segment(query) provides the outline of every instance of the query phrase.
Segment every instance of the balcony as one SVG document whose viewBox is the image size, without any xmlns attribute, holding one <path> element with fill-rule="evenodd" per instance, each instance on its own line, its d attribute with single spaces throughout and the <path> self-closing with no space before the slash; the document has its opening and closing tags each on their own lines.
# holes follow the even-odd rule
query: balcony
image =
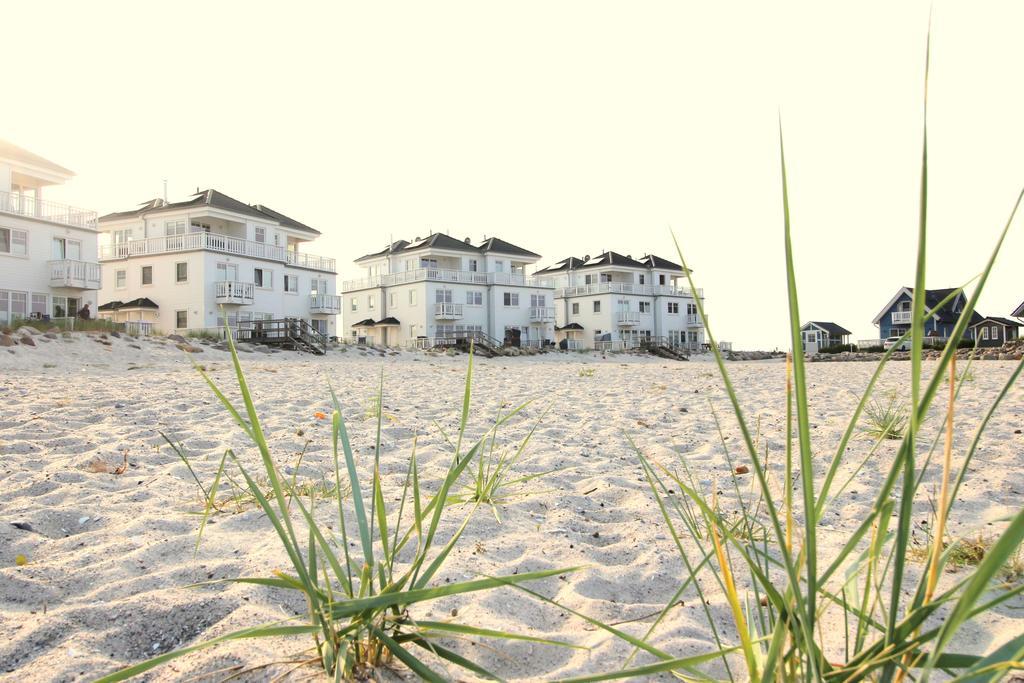
<svg viewBox="0 0 1024 683">
<path fill-rule="evenodd" d="M 699 314 L 687 314 L 686 321 L 687 319 L 687 325 L 691 327 L 698 327 L 702 326 L 702 322 L 701 318 Z"/>
<path fill-rule="evenodd" d="M 893 311 L 891 314 L 891 320 L 892 324 L 909 324 L 912 319 L 912 311 L 906 310 L 908 311 Z"/>
<path fill-rule="evenodd" d="M 555 309 L 552 307 L 531 307 L 529 310 L 529 320 L 532 322 L 539 322 L 544 323 L 549 322 L 553 322 L 555 318 Z"/>
<path fill-rule="evenodd" d="M 101 285 L 101 271 L 99 263 L 74 260 L 54 260 L 48 262 L 50 273 L 50 286 L 54 287 L 87 290 L 98 290 Z"/>
<path fill-rule="evenodd" d="M 639 324 L 640 320 L 640 315 L 639 311 L 618 311 L 616 314 L 616 321 L 619 326 L 634 326 Z"/>
<path fill-rule="evenodd" d="M 502 285 L 553 288 L 550 282 L 515 273 L 505 273 L 451 270 L 432 268 L 421 268 L 407 271 L 342 282 L 342 292 L 344 292 L 423 281 L 431 281 L 483 285 Z"/>
<path fill-rule="evenodd" d="M 253 283 L 248 283 L 236 281 L 219 281 L 215 283 L 215 301 L 219 304 L 248 305 L 254 302 L 255 287 Z"/>
<path fill-rule="evenodd" d="M 12 214 L 46 221 L 83 229 L 96 230 L 97 226 L 97 212 L 54 202 L 43 200 L 27 195 L 0 191 L 0 213 Z"/>
<path fill-rule="evenodd" d="M 322 314 L 335 315 L 340 313 L 342 302 L 341 296 L 325 294 L 312 294 L 310 297 L 310 312 L 316 314 Z"/>
<path fill-rule="evenodd" d="M 186 234 L 135 240 L 117 244 L 102 246 L 100 250 L 100 261 L 108 261 L 157 254 L 201 250 L 205 250 L 239 256 L 275 261 L 301 268 L 331 273 L 335 272 L 335 259 L 293 251 L 280 246 L 230 237 L 218 233 L 197 232 Z"/>
<path fill-rule="evenodd" d="M 435 318 L 439 320 L 456 320 L 463 318 L 463 304 L 451 303 L 437 303 L 435 306 Z"/>
<path fill-rule="evenodd" d="M 683 288 L 661 285 L 642 285 L 627 283 L 606 282 L 586 285 L 558 288 L 555 293 L 556 298 L 607 293 L 632 294 L 650 296 L 673 296 L 694 298 L 694 296 L 703 298 L 703 289 L 692 290 L 688 288 Z"/>
</svg>

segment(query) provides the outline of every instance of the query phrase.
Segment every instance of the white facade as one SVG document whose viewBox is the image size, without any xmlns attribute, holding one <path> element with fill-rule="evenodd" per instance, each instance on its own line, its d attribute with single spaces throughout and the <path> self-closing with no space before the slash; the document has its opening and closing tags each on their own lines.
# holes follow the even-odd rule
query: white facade
<svg viewBox="0 0 1024 683">
<path fill-rule="evenodd" d="M 536 278 L 548 280 L 554 287 L 558 343 L 565 348 L 617 350 L 637 347 L 649 342 L 693 350 L 702 350 L 705 339 L 704 330 L 696 305 L 696 297 L 704 298 L 701 290 L 694 291 L 683 285 L 685 274 L 680 266 L 655 256 L 646 256 L 638 260 L 610 251 L 592 259 L 567 259 L 534 273 Z"/>
<path fill-rule="evenodd" d="M 487 338 L 493 343 L 505 343 L 521 346 L 539 346 L 553 343 L 555 313 L 552 286 L 527 276 L 526 269 L 541 258 L 536 254 L 497 239 L 486 240 L 478 246 L 439 233 L 422 240 L 396 242 L 383 251 L 356 260 L 364 269 L 365 278 L 342 283 L 343 330 L 356 341 L 391 346 L 431 346 L 467 336 Z"/>
<path fill-rule="evenodd" d="M 119 322 L 144 321 L 163 333 L 208 331 L 219 334 L 226 320 L 232 329 L 255 320 L 294 318 L 306 319 L 321 333 L 336 337 L 336 318 L 341 302 L 336 293 L 335 260 L 305 253 L 298 249 L 320 233 L 261 205 L 249 206 L 209 189 L 184 202 L 171 204 L 155 199 L 138 210 L 104 216 L 100 220 L 100 261 L 102 265 L 101 314 Z"/>
<path fill-rule="evenodd" d="M 19 318 L 72 318 L 87 303 L 93 316 L 97 307 L 97 291 L 100 286 L 100 267 L 97 261 L 96 213 L 44 200 L 42 194 L 44 186 L 63 184 L 73 176 L 72 172 L 0 139 L 0 326 L 10 325 Z"/>
</svg>

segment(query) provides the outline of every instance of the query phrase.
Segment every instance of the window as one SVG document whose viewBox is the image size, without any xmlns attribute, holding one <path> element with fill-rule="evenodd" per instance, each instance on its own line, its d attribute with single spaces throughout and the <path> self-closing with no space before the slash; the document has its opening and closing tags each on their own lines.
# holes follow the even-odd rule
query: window
<svg viewBox="0 0 1024 683">
<path fill-rule="evenodd" d="M 142 285 L 151 285 L 153 282 L 153 266 L 143 266 L 141 269 L 141 281 Z"/>
<path fill-rule="evenodd" d="M 595 284 L 595 279 L 594 281 L 595 276 L 590 274 L 586 274 L 584 280 L 585 278 L 585 283 L 586 285 Z"/>
<path fill-rule="evenodd" d="M 40 317 L 46 314 L 47 310 L 47 294 L 34 294 L 31 295 L 31 313 Z"/>
<path fill-rule="evenodd" d="M 367 298 L 368 309 L 370 310 L 374 310 L 375 308 L 375 296 L 371 295 L 370 294 Z"/>
<path fill-rule="evenodd" d="M 645 282 L 645 274 L 639 274 L 639 284 L 644 286 Z"/>
<path fill-rule="evenodd" d="M 132 234 L 132 228 L 127 229 L 112 231 L 112 240 L 115 245 L 129 242 Z"/>
<path fill-rule="evenodd" d="M 503 295 L 504 305 L 508 307 L 519 307 L 519 294 L 515 292 L 505 292 Z"/>
<path fill-rule="evenodd" d="M 411 289 L 410 289 L 408 293 L 409 306 L 416 306 L 416 291 Z"/>
<path fill-rule="evenodd" d="M 986 340 L 989 338 L 988 333 L 988 328 L 986 327 L 982 327 L 981 330 L 981 339 Z"/>
<path fill-rule="evenodd" d="M 604 274 L 600 274 L 600 282 L 603 283 L 608 283 L 612 282 L 612 278 L 611 274 L 607 274 L 603 273 Z"/>
<path fill-rule="evenodd" d="M 429 269 L 435 269 L 438 267 L 438 263 L 437 259 L 420 258 L 420 268 Z"/>
<path fill-rule="evenodd" d="M 668 302 L 667 307 L 667 312 L 670 314 L 679 314 L 679 302 Z"/>
<path fill-rule="evenodd" d="M 256 286 L 260 288 L 271 289 L 273 288 L 273 273 L 269 269 L 261 268 L 256 268 L 254 271 L 254 282 Z"/>
<path fill-rule="evenodd" d="M 695 303 L 688 303 L 686 309 L 688 315 L 697 315 L 698 313 L 697 307 Z"/>
<path fill-rule="evenodd" d="M 482 305 L 482 292 L 478 291 L 466 291 L 466 304 L 478 306 Z"/>
<path fill-rule="evenodd" d="M 27 256 L 27 245 L 28 235 L 26 231 L 4 228 L 0 228 L 0 254 L 7 254 L 15 256 Z"/>
<path fill-rule="evenodd" d="M 639 304 L 639 313 L 651 313 L 651 302 L 641 301 Z"/>
<path fill-rule="evenodd" d="M 55 318 L 62 318 L 67 317 L 67 301 L 66 297 L 58 296 L 52 296 L 52 310 L 51 315 Z M 4 319 L 3 318 L 2 308 L 5 301 L 3 292 L 0 292 L 0 320 Z"/>
<path fill-rule="evenodd" d="M 531 294 L 531 307 L 537 307 L 537 308 L 546 306 L 546 295 L 542 294 Z"/>
<path fill-rule="evenodd" d="M 666 283 L 666 276 L 663 274 L 659 274 L 659 285 L 665 285 Z"/>
<path fill-rule="evenodd" d="M 126 286 L 126 270 L 121 270 L 115 271 L 115 287 L 118 289 L 124 289 Z"/>
<path fill-rule="evenodd" d="M 475 259 L 470 259 L 468 262 L 468 270 L 471 272 L 478 272 L 478 261 Z"/>
<path fill-rule="evenodd" d="M 328 294 L 327 280 L 322 278 L 310 278 L 310 293 L 313 295 Z"/>
<path fill-rule="evenodd" d="M 165 230 L 165 236 L 173 236 L 184 235 L 188 232 L 186 220 L 178 220 L 176 221 L 166 221 L 164 226 Z"/>
<path fill-rule="evenodd" d="M 175 264 L 176 282 L 179 283 L 187 282 L 188 278 L 188 266 L 187 262 L 179 262 Z"/>
<path fill-rule="evenodd" d="M 193 233 L 197 233 L 202 232 L 209 233 L 211 230 L 211 225 L 206 223 L 196 222 L 198 221 L 192 221 L 190 227 L 190 231 Z"/>
<path fill-rule="evenodd" d="M 238 281 L 238 268 L 237 264 L 231 263 L 225 263 L 221 262 L 216 264 L 217 273 L 217 281 L 223 282 L 230 281 Z"/>
<path fill-rule="evenodd" d="M 298 293 L 298 275 L 288 275 L 287 273 L 284 277 L 284 290 L 289 293 Z"/>
<path fill-rule="evenodd" d="M 494 266 L 494 270 L 499 273 L 504 272 L 504 261 L 495 261 Z"/>
<path fill-rule="evenodd" d="M 25 318 L 27 316 L 28 302 L 28 293 L 24 292 L 10 292 L 10 307 L 11 319 Z"/>
<path fill-rule="evenodd" d="M 580 310 L 579 305 L 579 303 L 573 303 L 572 306 L 572 313 L 575 317 L 575 315 L 579 315 Z"/>
<path fill-rule="evenodd" d="M 353 311 L 357 311 L 358 309 L 358 298 L 356 297 L 351 297 L 350 302 L 350 310 Z"/>
<path fill-rule="evenodd" d="M 435 291 L 435 303 L 453 303 L 453 291 L 449 289 L 439 289 Z"/>
<path fill-rule="evenodd" d="M 81 242 L 76 240 L 71 240 L 63 238 L 54 238 L 52 245 L 52 258 L 56 260 L 81 260 Z"/>
<path fill-rule="evenodd" d="M 596 313 L 600 313 L 601 311 L 601 304 L 600 300 L 597 300 L 593 301 L 593 312 Z"/>
<path fill-rule="evenodd" d="M 255 226 L 254 241 L 261 243 L 265 242 L 266 238 L 266 227 L 259 225 Z"/>
<path fill-rule="evenodd" d="M 389 306 L 390 308 L 394 308 L 396 304 L 396 295 L 393 291 L 389 295 Z"/>
<path fill-rule="evenodd" d="M 992 326 L 991 327 L 991 338 L 994 339 L 998 339 L 999 337 L 999 330 L 998 326 L 994 325 Z"/>
<path fill-rule="evenodd" d="M 176 320 L 176 329 L 186 329 L 188 326 L 188 319 L 187 310 L 179 310 L 175 312 Z"/>
</svg>

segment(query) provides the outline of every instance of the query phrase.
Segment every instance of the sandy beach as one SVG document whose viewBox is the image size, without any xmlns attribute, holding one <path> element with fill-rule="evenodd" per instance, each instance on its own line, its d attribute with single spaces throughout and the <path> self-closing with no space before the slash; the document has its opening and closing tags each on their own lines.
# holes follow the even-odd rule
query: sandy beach
<svg viewBox="0 0 1024 683">
<path fill-rule="evenodd" d="M 209 485 L 226 448 L 233 448 L 243 462 L 258 466 L 256 452 L 191 365 L 194 359 L 231 397 L 239 397 L 228 354 L 209 348 L 187 355 L 162 338 L 138 340 L 79 334 L 0 351 L 0 679 L 24 681 L 85 681 L 174 648 L 302 612 L 305 604 L 270 587 L 230 584 L 193 588 L 189 584 L 228 577 L 266 575 L 289 564 L 266 517 L 252 505 L 212 516 L 196 552 L 201 494 L 189 471 L 160 434 L 180 443 L 200 481 Z M 479 509 L 435 582 L 582 565 L 586 568 L 533 584 L 531 588 L 579 611 L 641 636 L 678 587 L 684 570 L 630 444 L 669 469 L 685 460 L 703 487 L 720 486 L 722 507 L 737 504 L 711 407 L 718 412 L 733 458 L 748 465 L 715 364 L 626 355 L 554 354 L 475 360 L 470 438 L 483 435 L 499 410 L 534 401 L 499 432 L 498 444 L 513 447 L 544 416 L 518 469 L 523 473 L 551 471 L 499 506 L 500 523 L 489 509 Z M 318 358 L 291 352 L 240 354 L 276 462 L 286 475 L 304 451 L 296 480 L 318 482 L 332 473 L 329 424 L 314 413 L 330 411 L 329 382 L 338 392 L 363 474 L 370 477 L 376 421 L 372 412 L 380 374 L 384 374 L 382 469 L 389 497 L 399 499 L 414 438 L 426 488 L 433 492 L 453 453 L 441 432 L 457 428 L 467 357 L 414 352 L 376 353 L 353 348 Z M 436 600 L 417 616 L 562 639 L 587 649 L 463 639 L 452 646 L 511 679 L 540 680 L 612 670 L 623 665 L 632 648 L 571 614 L 508 589 Z M 993 535 L 1024 498 L 1024 388 L 1018 382 L 990 424 L 949 522 L 952 537 Z M 147 674 L 150 680 L 216 680 L 253 666 L 242 680 L 269 680 L 294 668 L 311 645 L 308 637 L 235 642 L 185 657 Z M 875 363 L 819 363 L 807 367 L 815 456 L 822 474 Z M 752 425 L 758 421 L 773 480 L 780 482 L 785 423 L 784 362 L 767 361 L 727 364 Z M 861 521 L 899 442 L 885 442 L 830 511 L 818 534 L 826 554 Z M 953 461 L 959 462 L 979 419 L 1015 367 L 1012 362 L 985 362 L 962 388 Z M 678 657 L 715 649 L 692 590 L 656 630 L 651 642 Z M 1024 629 L 1024 604 L 1018 597 L 966 625 L 951 651 L 982 653 Z M 711 609 L 728 641 L 735 642 L 725 598 L 707 581 Z M 905 391 L 911 366 L 894 362 L 884 372 L 879 391 Z M 871 446 L 870 438 L 854 439 L 839 479 L 848 477 Z M 469 509 L 454 507 L 442 523 L 441 536 L 451 535 Z M 944 402 L 937 400 L 924 431 L 928 444 L 939 429 Z M 938 472 L 932 472 L 921 490 L 934 496 Z M 926 525 L 930 502 L 922 495 L 919 518 Z M 290 674 L 299 679 L 317 671 L 306 667 Z M 753 485 L 749 475 L 739 478 L 745 492 Z M 724 675 L 719 662 L 707 671 Z"/>
</svg>

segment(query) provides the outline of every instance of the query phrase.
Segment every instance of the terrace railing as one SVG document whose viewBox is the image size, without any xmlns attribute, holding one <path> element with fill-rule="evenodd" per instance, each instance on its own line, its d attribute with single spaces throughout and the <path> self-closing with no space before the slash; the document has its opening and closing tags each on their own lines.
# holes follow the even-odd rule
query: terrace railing
<svg viewBox="0 0 1024 683">
<path fill-rule="evenodd" d="M 254 302 L 255 290 L 255 284 L 237 281 L 219 281 L 215 283 L 215 298 L 217 303 L 228 304 L 251 304 Z"/>
<path fill-rule="evenodd" d="M 310 309 L 312 313 L 331 314 L 336 314 L 340 313 L 342 303 L 341 296 L 326 294 L 312 294 L 310 297 Z"/>
<path fill-rule="evenodd" d="M 53 260 L 48 262 L 50 274 L 50 286 L 78 289 L 93 290 L 99 289 L 101 285 L 101 269 L 99 263 L 75 260 Z"/>
<path fill-rule="evenodd" d="M 463 304 L 455 303 L 437 303 L 435 306 L 435 319 L 449 320 L 460 319 L 463 317 Z"/>
<path fill-rule="evenodd" d="M 31 196 L 4 191 L 0 191 L 0 212 L 34 218 L 69 226 L 92 230 L 97 228 L 97 212 L 46 200 L 41 200 Z"/>
<path fill-rule="evenodd" d="M 143 239 L 102 246 L 100 250 L 100 261 L 106 261 L 146 255 L 199 250 L 206 250 L 235 255 L 271 260 L 304 268 L 326 272 L 335 272 L 335 259 L 293 251 L 281 246 L 237 238 L 217 233 L 196 232 L 187 234 Z"/>
<path fill-rule="evenodd" d="M 891 314 L 891 319 L 892 323 L 896 324 L 905 323 L 910 323 L 912 319 L 912 311 L 893 311 Z"/>
<path fill-rule="evenodd" d="M 560 297 L 609 293 L 634 294 L 652 296 L 678 296 L 694 298 L 695 292 L 697 297 L 703 297 L 703 291 L 699 288 L 695 290 L 684 288 L 659 285 L 641 285 L 629 283 L 605 282 L 578 286 L 558 288 L 554 296 Z"/>
<path fill-rule="evenodd" d="M 487 285 L 508 285 L 553 288 L 549 282 L 514 273 L 503 273 L 453 270 L 436 268 L 422 268 L 401 272 L 342 282 L 342 292 L 422 281 L 433 281 L 468 284 Z"/>
<path fill-rule="evenodd" d="M 555 318 L 555 311 L 554 307 L 531 307 L 529 312 L 530 322 L 552 322 Z"/>
</svg>

